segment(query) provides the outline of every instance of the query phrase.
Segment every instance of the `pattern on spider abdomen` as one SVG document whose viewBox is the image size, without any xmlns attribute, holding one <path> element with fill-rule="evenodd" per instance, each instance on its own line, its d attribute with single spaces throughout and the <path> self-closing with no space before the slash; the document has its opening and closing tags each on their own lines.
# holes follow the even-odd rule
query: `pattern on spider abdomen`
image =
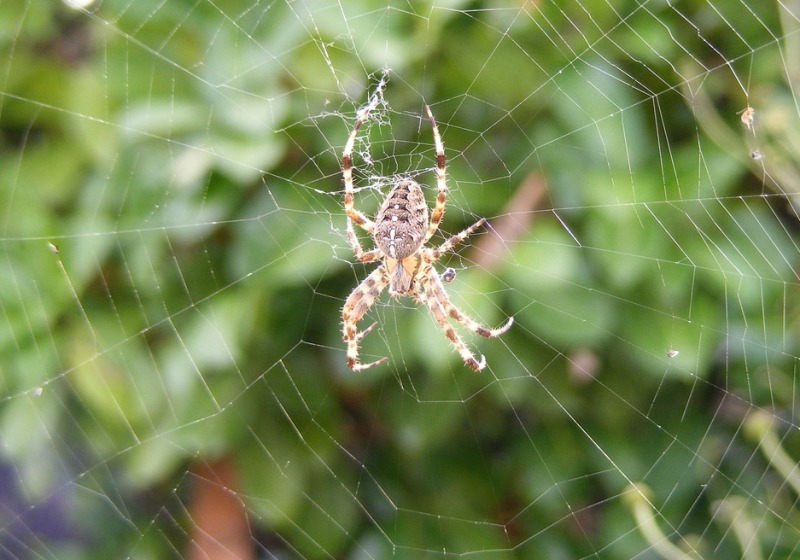
<svg viewBox="0 0 800 560">
<path fill-rule="evenodd" d="M 385 262 L 389 273 L 389 292 L 394 295 L 404 294 L 412 291 L 414 287 L 414 280 L 420 261 L 418 253 L 424 242 L 428 226 L 428 210 L 420 184 L 410 179 L 397 181 L 388 195 L 376 217 L 373 235 L 375 243 L 386 258 Z"/>
<path fill-rule="evenodd" d="M 428 211 L 422 190 L 419 184 L 412 180 L 400 180 L 392 189 L 376 217 L 373 235 L 376 244 L 386 256 L 393 259 L 402 260 L 418 252 L 423 242 L 428 225 Z"/>
</svg>

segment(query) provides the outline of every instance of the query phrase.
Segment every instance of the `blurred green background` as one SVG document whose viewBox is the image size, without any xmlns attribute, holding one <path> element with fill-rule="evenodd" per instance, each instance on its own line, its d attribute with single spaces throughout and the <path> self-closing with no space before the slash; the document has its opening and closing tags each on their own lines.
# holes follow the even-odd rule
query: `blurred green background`
<svg viewBox="0 0 800 560">
<path fill-rule="evenodd" d="M 800 558 L 798 395 L 798 108 L 800 12 L 795 4 L 680 2 L 402 2 L 104 0 L 77 10 L 55 1 L 0 2 L 0 506 L 0 558 L 443 558 Z M 359 208 L 372 216 L 394 178 L 411 172 L 433 192 L 434 145 L 422 108 L 430 103 L 447 146 L 450 198 L 438 241 L 484 216 L 492 225 L 439 264 L 458 270 L 447 290 L 459 308 L 493 327 L 513 315 L 515 327 L 498 339 L 463 338 L 490 366 L 479 375 L 464 366 L 426 310 L 410 300 L 382 298 L 362 324 L 380 323 L 361 345 L 365 361 L 388 355 L 388 364 L 355 374 L 347 370 L 339 318 L 344 299 L 375 265 L 357 265 L 345 237 L 339 158 L 356 116 L 383 77 L 388 80 L 382 103 L 362 128 L 354 153 Z"/>
</svg>

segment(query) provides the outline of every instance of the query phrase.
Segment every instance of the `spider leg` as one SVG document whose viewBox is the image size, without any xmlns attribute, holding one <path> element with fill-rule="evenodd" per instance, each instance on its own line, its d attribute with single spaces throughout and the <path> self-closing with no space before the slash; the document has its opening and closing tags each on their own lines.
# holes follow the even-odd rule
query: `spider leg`
<svg viewBox="0 0 800 560">
<path fill-rule="evenodd" d="M 347 238 L 357 259 L 362 262 L 371 262 L 380 259 L 382 255 L 381 251 L 379 249 L 375 249 L 368 251 L 364 250 L 356 234 L 352 224 L 352 220 L 348 216 L 347 221 Z"/>
<path fill-rule="evenodd" d="M 365 364 L 359 362 L 358 342 L 378 324 L 374 323 L 362 331 L 357 331 L 357 323 L 375 302 L 389 282 L 385 266 L 381 265 L 375 270 L 360 284 L 354 290 L 347 299 L 342 309 L 343 329 L 343 338 L 347 345 L 347 365 L 351 370 L 359 371 L 387 362 L 387 357 Z"/>
<path fill-rule="evenodd" d="M 379 98 L 376 94 L 370 101 L 367 107 L 359 113 L 356 122 L 345 146 L 342 156 L 342 170 L 345 187 L 344 202 L 345 206 L 345 210 L 350 220 L 358 225 L 371 234 L 374 227 L 374 222 L 368 218 L 361 212 L 355 209 L 353 198 L 354 188 L 352 176 L 352 152 L 357 134 L 360 127 L 366 120 L 370 111 L 378 104 Z M 352 229 L 352 223 L 348 226 Z"/>
<path fill-rule="evenodd" d="M 447 320 L 446 310 L 440 295 L 435 290 L 430 283 L 431 275 L 421 281 L 424 285 L 424 289 L 419 294 L 420 299 L 427 305 L 433 316 L 443 330 L 453 346 L 458 352 L 465 363 L 475 371 L 481 371 L 486 365 L 485 357 L 482 354 L 479 362 Z M 431 267 L 429 273 L 436 274 L 435 270 Z M 444 293 L 444 299 L 450 305 L 446 295 Z"/>
<path fill-rule="evenodd" d="M 447 189 L 446 174 L 446 162 L 443 142 L 434 117 L 429 106 L 426 105 L 425 108 L 432 126 L 436 153 L 437 196 L 435 206 L 432 212 L 431 217 L 424 241 L 425 243 L 435 234 L 444 215 L 445 210 Z"/>
<path fill-rule="evenodd" d="M 512 316 L 500 327 L 492 329 L 474 320 L 462 312 L 452 303 L 436 270 L 431 267 L 427 277 L 426 290 L 430 289 L 435 297 L 441 304 L 449 316 L 473 332 L 481 336 L 489 338 L 496 337 L 506 332 L 512 325 L 514 321 Z"/>
<path fill-rule="evenodd" d="M 437 260 L 443 255 L 453 250 L 457 245 L 461 243 L 479 228 L 485 224 L 486 220 L 482 218 L 477 221 L 477 222 L 458 233 L 452 236 L 436 248 L 426 250 L 427 260 L 429 262 L 433 262 Z"/>
</svg>

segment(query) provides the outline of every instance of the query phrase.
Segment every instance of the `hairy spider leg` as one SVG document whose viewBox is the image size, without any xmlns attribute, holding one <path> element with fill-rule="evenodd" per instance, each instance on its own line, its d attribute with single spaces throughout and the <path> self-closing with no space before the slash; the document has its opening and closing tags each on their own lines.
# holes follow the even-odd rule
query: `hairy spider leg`
<svg viewBox="0 0 800 560">
<path fill-rule="evenodd" d="M 514 321 L 514 317 L 509 317 L 507 321 L 500 327 L 493 329 L 486 326 L 476 321 L 468 316 L 454 305 L 448 295 L 445 289 L 441 278 L 434 269 L 432 274 L 427 278 L 426 291 L 430 289 L 434 296 L 442 305 L 449 316 L 473 332 L 479 335 L 487 338 L 491 338 L 499 336 L 506 332 L 512 325 Z"/>
<path fill-rule="evenodd" d="M 349 296 L 342 309 L 343 331 L 343 339 L 347 344 L 347 367 L 357 372 L 384 363 L 389 359 L 385 357 L 370 363 L 360 364 L 358 342 L 378 324 L 374 323 L 361 332 L 357 331 L 357 323 L 376 301 L 389 282 L 385 266 L 381 265 L 372 272 Z"/>
<path fill-rule="evenodd" d="M 475 371 L 481 371 L 486 365 L 485 357 L 481 355 L 480 362 L 476 358 L 456 332 L 452 325 L 449 324 L 445 308 L 437 293 L 431 288 L 429 292 L 429 277 L 422 281 L 424 285 L 424 289 L 419 294 L 420 299 L 427 305 L 433 316 L 444 332 L 446 336 L 466 364 Z M 436 271 L 431 266 L 430 273 L 438 278 Z"/>
<path fill-rule="evenodd" d="M 369 104 L 359 115 L 349 137 L 342 154 L 342 171 L 345 188 L 344 199 L 344 204 L 347 217 L 347 238 L 357 258 L 363 262 L 369 262 L 381 258 L 378 251 L 365 252 L 353 228 L 353 222 L 371 234 L 374 228 L 374 223 L 361 212 L 354 207 L 354 187 L 352 173 L 352 151 L 360 127 L 366 120 L 370 112 L 377 104 L 379 99 L 377 95 L 371 99 Z"/>
<path fill-rule="evenodd" d="M 443 218 L 445 210 L 447 190 L 446 173 L 446 162 L 443 142 L 435 119 L 429 106 L 424 105 L 432 127 L 436 152 L 436 158 L 437 194 L 435 206 L 432 213 L 428 229 L 423 242 L 427 242 L 436 232 Z"/>
<path fill-rule="evenodd" d="M 427 262 L 433 262 L 437 260 L 447 253 L 451 251 L 459 244 L 466 240 L 469 236 L 486 223 L 486 219 L 482 218 L 467 228 L 458 233 L 453 235 L 440 245 L 438 247 L 431 249 L 425 249 L 424 251 L 428 256 L 426 259 Z"/>
</svg>

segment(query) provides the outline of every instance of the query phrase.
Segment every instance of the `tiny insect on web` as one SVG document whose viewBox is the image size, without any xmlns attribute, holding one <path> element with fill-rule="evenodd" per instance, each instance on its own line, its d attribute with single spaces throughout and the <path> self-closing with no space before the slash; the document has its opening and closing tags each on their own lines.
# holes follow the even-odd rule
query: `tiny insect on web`
<svg viewBox="0 0 800 560">
<path fill-rule="evenodd" d="M 436 153 L 437 198 L 429 220 L 428 209 L 421 186 L 411 178 L 404 177 L 395 182 L 373 221 L 354 207 L 354 190 L 352 167 L 352 153 L 356 137 L 360 127 L 378 102 L 377 94 L 359 115 L 343 151 L 342 170 L 345 187 L 344 205 L 347 216 L 347 238 L 356 257 L 362 262 L 381 261 L 379 266 L 351 292 L 342 309 L 343 337 L 347 345 L 347 366 L 356 372 L 387 362 L 385 357 L 369 363 L 360 363 L 358 342 L 376 327 L 377 322 L 358 332 L 357 324 L 386 288 L 393 297 L 408 296 L 425 304 L 465 363 L 478 372 L 486 366 L 485 357 L 476 358 L 448 321 L 448 316 L 482 337 L 496 337 L 507 331 L 513 323 L 513 316 L 499 328 L 491 329 L 470 318 L 452 303 L 444 288 L 443 281 L 450 282 L 455 278 L 455 270 L 447 269 L 441 277 L 434 267 L 435 262 L 462 242 L 486 222 L 483 218 L 467 228 L 452 236 L 439 246 L 430 248 L 424 246 L 437 231 L 445 212 L 447 189 L 444 147 L 434 116 L 426 104 L 425 109 L 432 127 Z M 354 223 L 371 235 L 375 245 L 374 249 L 365 252 L 355 232 Z"/>
</svg>

